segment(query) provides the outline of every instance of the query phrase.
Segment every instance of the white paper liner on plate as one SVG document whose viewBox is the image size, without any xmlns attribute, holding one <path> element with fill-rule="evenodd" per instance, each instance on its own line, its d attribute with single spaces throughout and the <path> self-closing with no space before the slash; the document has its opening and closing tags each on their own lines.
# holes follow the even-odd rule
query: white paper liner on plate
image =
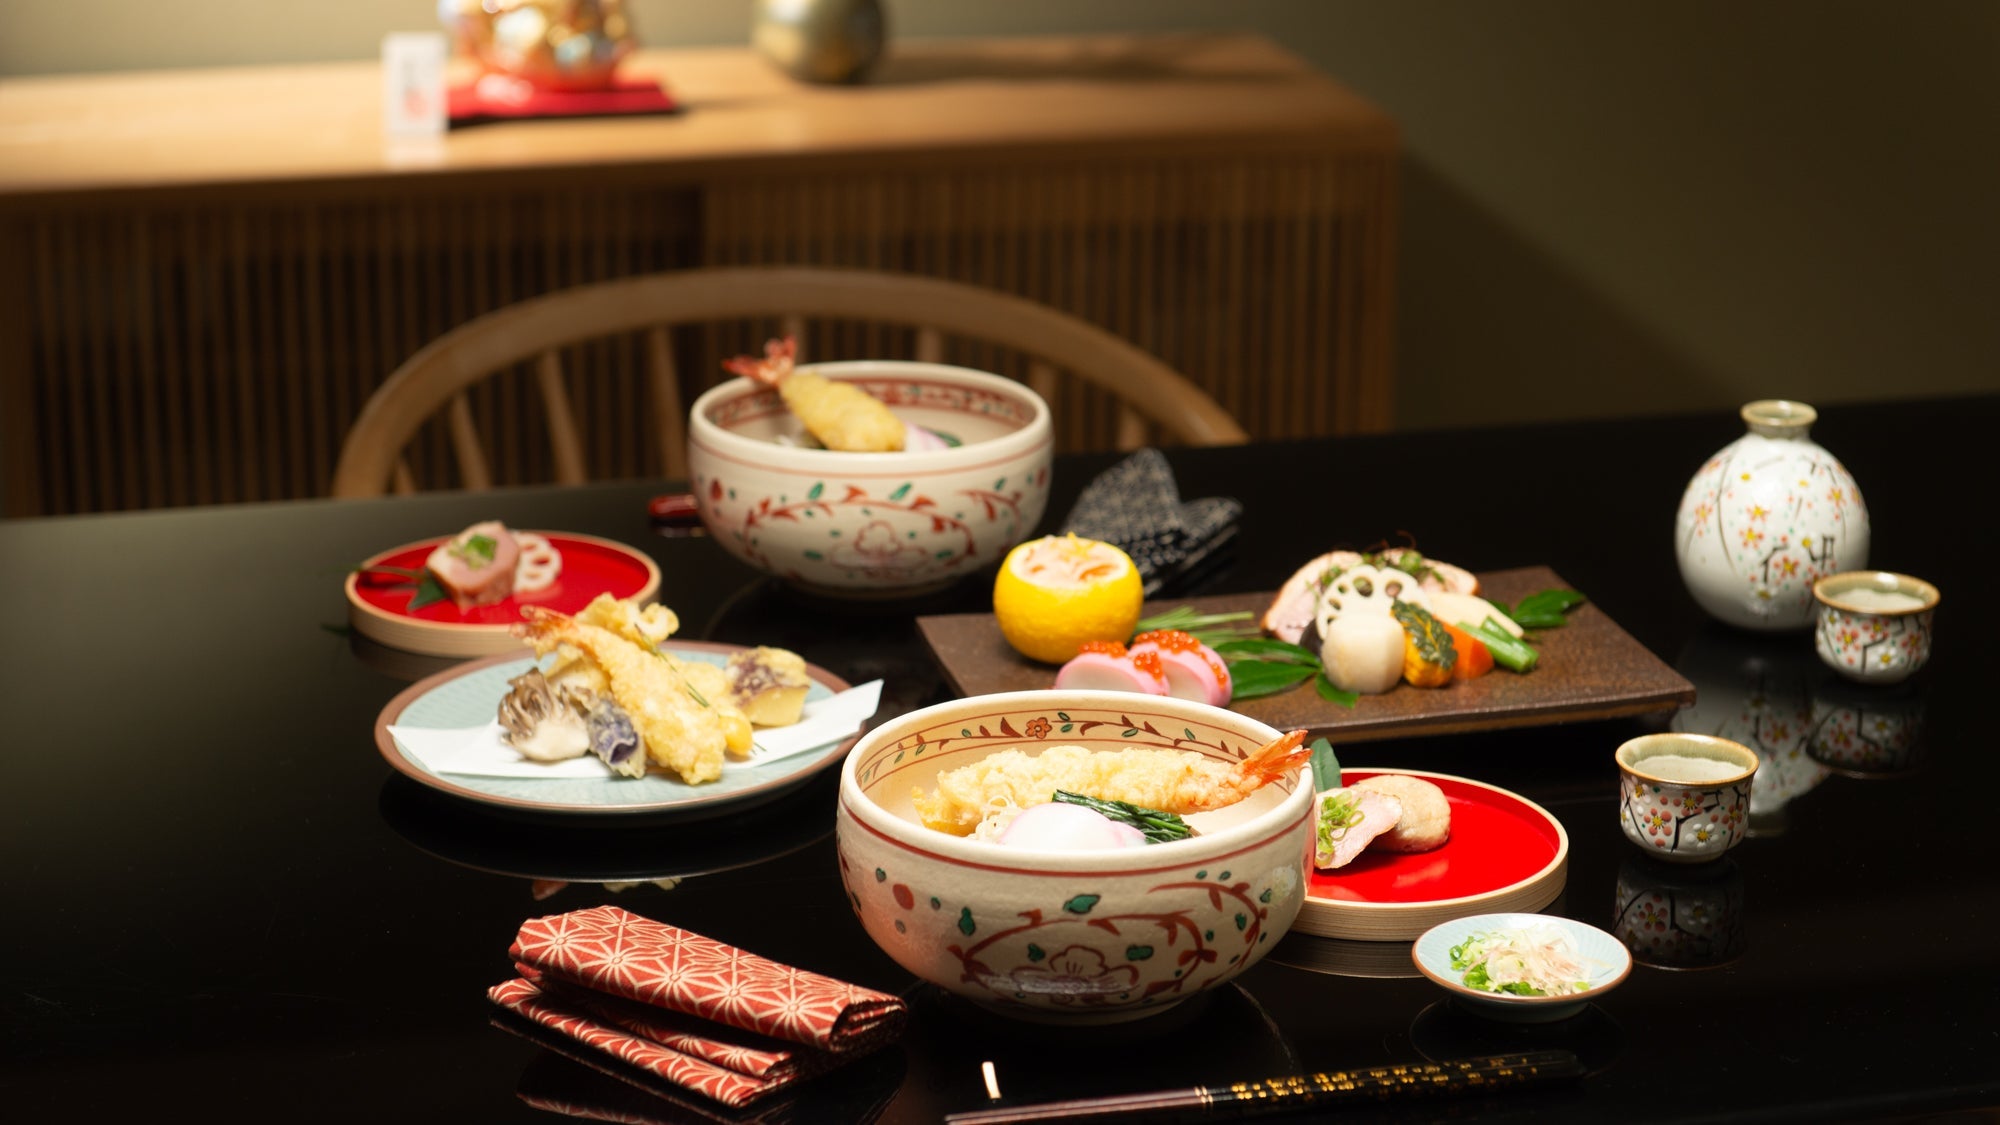
<svg viewBox="0 0 2000 1125">
<path fill-rule="evenodd" d="M 392 725 L 387 729 L 403 752 L 435 773 L 461 776 L 542 779 L 603 779 L 617 776 L 594 754 L 549 764 L 526 759 L 501 737 L 502 728 L 496 720 L 474 728 L 424 728 Z M 724 768 L 762 765 L 833 745 L 854 734 L 879 706 L 882 681 L 876 680 L 805 704 L 800 722 L 784 727 L 760 728 L 754 732 L 752 754 L 745 760 L 727 759 Z"/>
</svg>

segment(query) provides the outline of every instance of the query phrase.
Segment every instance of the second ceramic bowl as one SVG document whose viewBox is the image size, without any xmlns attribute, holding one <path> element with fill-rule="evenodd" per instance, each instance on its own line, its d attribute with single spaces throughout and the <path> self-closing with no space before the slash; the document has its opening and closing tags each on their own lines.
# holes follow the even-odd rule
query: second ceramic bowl
<svg viewBox="0 0 2000 1125">
<path fill-rule="evenodd" d="M 1047 503 L 1054 436 L 1047 404 L 1028 387 L 998 375 L 939 364 L 858 360 L 800 368 L 863 388 L 903 420 L 956 443 L 947 448 L 880 452 L 844 452 L 804 446 L 804 429 L 774 391 L 741 378 L 711 388 L 692 405 L 689 427 L 689 468 L 700 517 L 720 545 L 752 566 L 821 595 L 846 598 L 896 598 L 932 592 L 997 562 L 1037 524 Z"/>
</svg>

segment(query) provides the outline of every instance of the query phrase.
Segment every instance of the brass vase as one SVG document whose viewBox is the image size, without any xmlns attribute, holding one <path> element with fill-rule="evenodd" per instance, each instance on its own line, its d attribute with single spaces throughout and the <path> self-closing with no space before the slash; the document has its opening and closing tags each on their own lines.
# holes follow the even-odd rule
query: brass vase
<svg viewBox="0 0 2000 1125">
<path fill-rule="evenodd" d="M 771 63 L 800 81 L 824 84 L 842 84 L 862 81 L 881 56 L 886 38 L 885 16 L 879 0 L 758 0 L 752 34 L 753 45 Z"/>
</svg>

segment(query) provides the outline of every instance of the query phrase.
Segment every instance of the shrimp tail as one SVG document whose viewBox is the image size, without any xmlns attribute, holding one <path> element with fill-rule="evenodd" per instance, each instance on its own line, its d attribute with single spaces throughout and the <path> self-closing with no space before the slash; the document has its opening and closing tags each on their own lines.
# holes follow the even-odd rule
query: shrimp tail
<svg viewBox="0 0 2000 1125">
<path fill-rule="evenodd" d="M 1236 768 L 1235 788 L 1244 793 L 1253 791 L 1284 776 L 1309 760 L 1312 751 L 1302 746 L 1307 730 L 1297 729 L 1283 735 L 1243 760 Z"/>
<path fill-rule="evenodd" d="M 792 374 L 796 362 L 797 346 L 795 338 L 788 335 L 780 339 L 767 340 L 764 357 L 740 356 L 723 361 L 722 366 L 727 371 L 770 387 L 776 387 Z"/>
</svg>

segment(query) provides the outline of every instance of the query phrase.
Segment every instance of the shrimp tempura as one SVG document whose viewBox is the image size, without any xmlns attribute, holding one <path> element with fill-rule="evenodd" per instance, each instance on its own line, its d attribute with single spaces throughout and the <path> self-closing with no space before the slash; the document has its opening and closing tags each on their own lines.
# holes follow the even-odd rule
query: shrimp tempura
<svg viewBox="0 0 2000 1125">
<path fill-rule="evenodd" d="M 828 379 L 812 371 L 795 368 L 796 340 L 789 337 L 767 342 L 764 359 L 746 356 L 723 362 L 728 371 L 776 388 L 787 407 L 826 449 L 857 452 L 891 452 L 905 449 L 906 426 L 881 402 L 852 384 Z"/>
<path fill-rule="evenodd" d="M 716 709 L 702 700 L 673 664 L 611 631 L 538 606 L 523 607 L 526 622 L 517 629 L 540 655 L 565 647 L 586 657 L 603 675 L 613 700 L 629 714 L 650 759 L 692 785 L 720 778 L 728 738 Z"/>
<path fill-rule="evenodd" d="M 971 834 L 993 807 L 1007 803 L 1023 808 L 1050 802 L 1056 789 L 1178 814 L 1217 809 L 1237 802 L 1306 761 L 1311 751 L 1300 748 L 1305 731 L 1291 731 L 1238 763 L 1226 764 L 1196 752 L 1132 747 L 1114 751 L 1096 751 L 1076 745 L 1055 745 L 1032 757 L 1017 749 L 1001 750 L 970 765 L 938 774 L 936 789 L 927 795 L 920 788 L 913 793 L 913 803 L 925 826 L 959 836 Z"/>
</svg>

